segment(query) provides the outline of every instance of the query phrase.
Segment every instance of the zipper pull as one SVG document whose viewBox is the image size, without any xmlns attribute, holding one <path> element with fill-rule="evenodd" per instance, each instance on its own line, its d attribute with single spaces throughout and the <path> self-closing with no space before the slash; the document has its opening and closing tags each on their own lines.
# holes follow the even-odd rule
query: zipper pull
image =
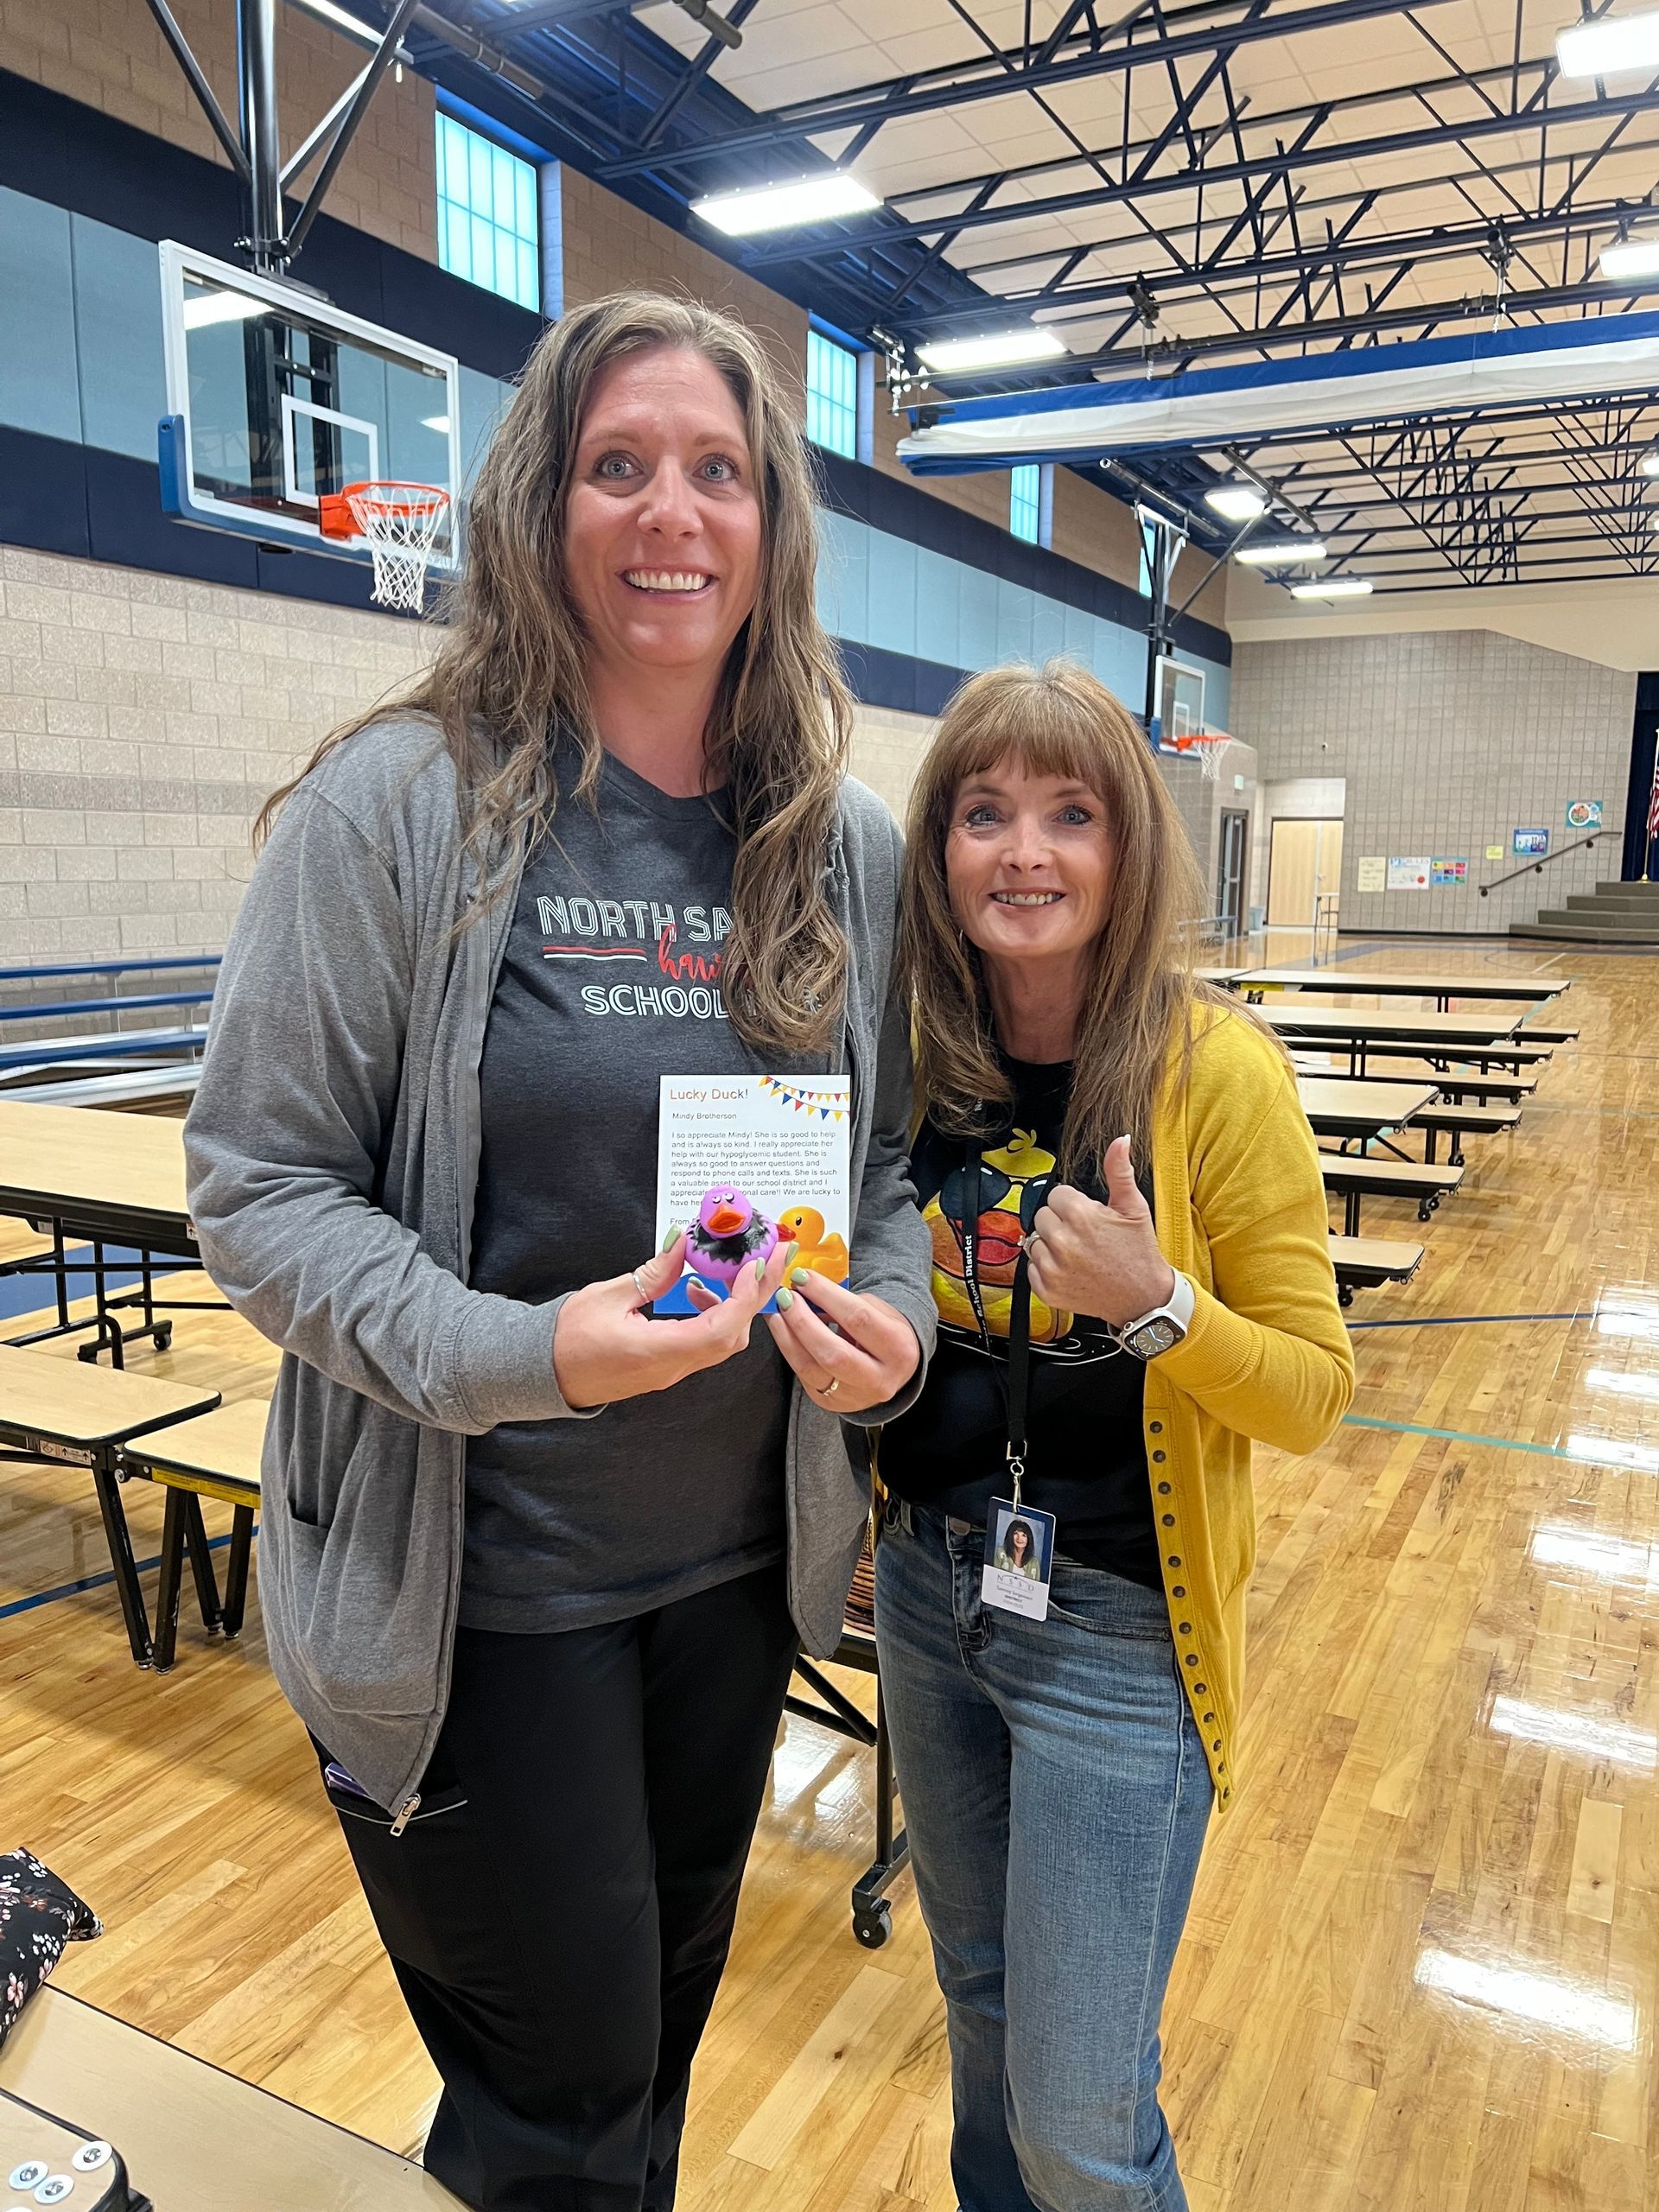
<svg viewBox="0 0 1659 2212">
<path fill-rule="evenodd" d="M 416 1792 L 406 1798 L 399 1808 L 390 1829 L 391 1838 L 400 1837 L 420 1806 L 422 1801 L 420 1792 Z"/>
</svg>

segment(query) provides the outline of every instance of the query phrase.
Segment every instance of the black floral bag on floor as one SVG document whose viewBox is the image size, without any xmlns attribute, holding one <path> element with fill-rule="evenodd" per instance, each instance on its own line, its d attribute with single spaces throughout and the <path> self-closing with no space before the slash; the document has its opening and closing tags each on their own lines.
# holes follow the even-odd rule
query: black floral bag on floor
<svg viewBox="0 0 1659 2212">
<path fill-rule="evenodd" d="M 104 1930 L 92 1910 L 29 1852 L 21 1849 L 0 1855 L 0 2046 L 33 1995 L 50 1974 L 67 1943 L 97 1938 Z"/>
</svg>

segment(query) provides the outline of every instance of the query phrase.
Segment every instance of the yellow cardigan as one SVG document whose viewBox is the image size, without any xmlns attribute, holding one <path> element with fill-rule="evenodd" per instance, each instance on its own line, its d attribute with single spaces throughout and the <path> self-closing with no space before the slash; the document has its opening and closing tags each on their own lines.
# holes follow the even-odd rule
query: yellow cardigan
<svg viewBox="0 0 1659 2212">
<path fill-rule="evenodd" d="M 1327 1204 L 1316 1146 L 1288 1065 L 1274 1044 L 1242 1014 L 1201 1002 L 1195 1010 L 1189 1079 L 1183 1090 L 1171 1077 L 1154 1123 L 1151 1161 L 1158 1240 L 1166 1259 L 1193 1284 L 1197 1304 L 1187 1338 L 1148 1364 L 1143 1386 L 1145 1441 L 1169 1613 L 1180 1673 L 1209 1763 L 1220 1812 L 1231 1807 L 1243 1671 L 1246 1595 L 1256 1551 L 1250 1440 L 1305 1454 L 1332 1434 L 1353 1398 L 1355 1363 L 1330 1261 Z"/>
</svg>

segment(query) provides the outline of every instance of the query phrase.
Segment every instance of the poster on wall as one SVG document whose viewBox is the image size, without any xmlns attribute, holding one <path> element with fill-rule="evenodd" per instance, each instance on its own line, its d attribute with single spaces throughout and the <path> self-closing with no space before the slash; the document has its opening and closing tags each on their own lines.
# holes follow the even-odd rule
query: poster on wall
<svg viewBox="0 0 1659 2212">
<path fill-rule="evenodd" d="M 1389 856 L 1387 864 L 1387 887 L 1389 892 L 1421 890 L 1429 887 L 1433 863 L 1430 856 Z"/>
<path fill-rule="evenodd" d="M 1361 893 L 1376 893 L 1383 891 L 1386 884 L 1387 861 L 1382 855 L 1358 858 L 1357 870 L 1357 890 Z"/>
<path fill-rule="evenodd" d="M 1467 879 L 1467 858 L 1460 856 L 1453 858 L 1435 858 L 1432 864 L 1432 881 L 1436 887 L 1463 883 Z"/>
<path fill-rule="evenodd" d="M 1485 849 L 1485 857 L 1488 861 L 1502 861 L 1503 855 L 1503 848 L 1500 844 L 1488 844 Z"/>
<path fill-rule="evenodd" d="M 1548 855 L 1549 849 L 1550 833 L 1547 827 L 1523 828 L 1516 827 L 1512 832 L 1512 851 L 1517 856 L 1535 856 Z"/>
<path fill-rule="evenodd" d="M 1567 804 L 1565 818 L 1567 827 L 1575 830 L 1599 829 L 1603 823 L 1603 802 L 1599 799 L 1576 799 Z"/>
</svg>

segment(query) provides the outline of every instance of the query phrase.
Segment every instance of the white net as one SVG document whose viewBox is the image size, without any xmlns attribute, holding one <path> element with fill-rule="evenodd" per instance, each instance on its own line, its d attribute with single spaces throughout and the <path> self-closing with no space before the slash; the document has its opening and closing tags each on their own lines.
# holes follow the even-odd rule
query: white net
<svg viewBox="0 0 1659 2212">
<path fill-rule="evenodd" d="M 450 505 L 449 495 L 439 487 L 410 483 L 376 482 L 349 491 L 347 498 L 353 517 L 372 550 L 374 575 L 372 598 L 378 604 L 417 614 L 423 610 L 425 581 L 435 542 Z"/>
<path fill-rule="evenodd" d="M 1225 738 L 1200 741 L 1192 749 L 1197 752 L 1205 780 L 1215 783 L 1220 780 L 1223 760 L 1229 748 L 1230 741 Z"/>
</svg>

